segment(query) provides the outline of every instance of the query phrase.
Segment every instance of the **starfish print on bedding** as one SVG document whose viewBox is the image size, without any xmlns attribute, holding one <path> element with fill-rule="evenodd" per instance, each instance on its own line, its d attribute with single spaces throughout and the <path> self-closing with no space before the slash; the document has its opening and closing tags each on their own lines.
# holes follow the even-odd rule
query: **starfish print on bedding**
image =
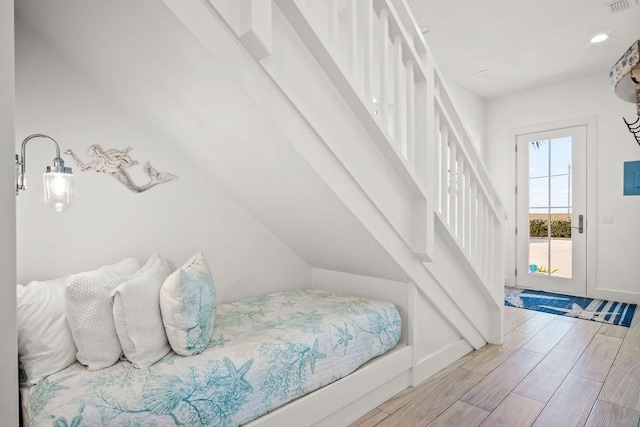
<svg viewBox="0 0 640 427">
<path fill-rule="evenodd" d="M 318 339 L 316 338 L 314 342 L 314 345 L 312 349 L 308 349 L 307 352 L 308 351 L 305 356 L 307 360 L 309 360 L 310 364 L 311 372 L 315 374 L 315 368 L 316 360 L 326 358 L 326 354 L 322 353 L 318 351 L 319 345 Z"/>
<path fill-rule="evenodd" d="M 228 373 L 226 376 L 214 379 L 214 383 L 219 386 L 232 387 L 242 392 L 254 391 L 252 387 L 246 380 L 244 377 L 251 367 L 253 363 L 253 359 L 250 360 L 243 365 L 238 370 L 231 360 L 224 356 L 223 362 Z"/>
</svg>

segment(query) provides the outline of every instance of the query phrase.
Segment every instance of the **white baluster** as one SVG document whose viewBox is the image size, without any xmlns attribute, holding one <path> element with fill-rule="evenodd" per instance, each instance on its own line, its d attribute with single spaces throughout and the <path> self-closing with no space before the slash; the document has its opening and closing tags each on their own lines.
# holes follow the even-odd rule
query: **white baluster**
<svg viewBox="0 0 640 427">
<path fill-rule="evenodd" d="M 504 284 L 504 266 L 503 261 L 504 257 L 503 252 L 502 226 L 500 222 L 496 217 L 495 227 L 494 232 L 494 266 L 495 282 L 496 283 L 492 284 L 494 290 L 498 292 L 502 292 L 502 288 Z"/>
<path fill-rule="evenodd" d="M 458 153 L 457 168 L 456 202 L 457 206 L 456 214 L 457 212 L 456 227 L 456 236 L 458 237 L 460 245 L 464 248 L 464 195 L 466 182 L 464 182 L 465 174 L 465 161 L 461 151 Z"/>
<path fill-rule="evenodd" d="M 441 198 L 440 205 L 440 212 L 443 220 L 447 223 L 448 217 L 448 208 L 449 164 L 449 153 L 448 130 L 445 124 L 441 124 L 440 155 L 441 156 L 440 167 L 440 194 Z"/>
<path fill-rule="evenodd" d="M 476 262 L 479 273 L 482 275 L 483 259 L 484 248 L 483 244 L 484 240 L 483 227 L 484 224 L 483 219 L 483 201 L 480 189 L 478 186 L 478 224 L 477 249 L 476 247 L 477 253 Z"/>
<path fill-rule="evenodd" d="M 374 47 L 374 15 L 373 0 L 361 0 L 362 13 L 364 18 L 363 29 L 365 36 L 363 41 L 364 49 L 364 88 L 367 105 L 373 101 L 373 67 L 374 55 L 373 51 Z"/>
<path fill-rule="evenodd" d="M 349 59 L 349 67 L 354 85 L 358 87 L 357 81 L 358 39 L 357 10 L 357 0 L 348 0 L 348 37 L 350 46 Z"/>
<path fill-rule="evenodd" d="M 488 220 L 486 204 L 486 199 L 482 193 L 480 198 L 481 202 L 481 215 L 482 221 L 480 230 L 481 232 L 480 244 L 479 248 L 480 252 L 480 264 L 481 277 L 486 281 L 487 268 L 487 260 L 488 256 L 487 252 L 488 248 L 487 245 L 488 235 L 487 237 Z"/>
<path fill-rule="evenodd" d="M 492 267 L 495 265 L 495 259 L 497 255 L 494 251 L 495 249 L 495 224 L 493 214 L 489 209 L 489 226 L 487 229 L 488 234 L 487 257 L 487 285 L 490 289 L 494 286 L 495 280 L 494 273 L 495 275 L 495 268 Z"/>
<path fill-rule="evenodd" d="M 429 199 L 437 200 L 439 188 L 432 183 L 438 182 L 439 144 L 440 114 L 436 108 L 434 82 L 434 75 L 435 71 L 432 63 L 427 63 L 425 80 L 418 83 L 417 87 L 423 89 L 418 91 L 417 90 L 416 119 L 416 172 L 421 178 L 421 182 L 427 190 Z M 433 126 L 431 123 L 432 119 L 434 122 Z"/>
<path fill-rule="evenodd" d="M 484 221 L 484 236 L 483 249 L 484 247 L 483 256 L 483 277 L 486 283 L 488 283 L 490 272 L 491 241 L 490 226 L 491 221 L 488 200 L 484 205 L 484 209 L 485 211 L 483 215 Z"/>
<path fill-rule="evenodd" d="M 403 69 L 403 46 L 401 36 L 395 35 L 393 43 L 393 56 L 394 78 L 394 140 L 396 147 L 400 149 L 401 154 L 406 160 L 407 154 L 405 135 L 405 130 L 404 107 L 403 96 L 405 92 L 405 87 L 403 83 L 404 74 Z"/>
<path fill-rule="evenodd" d="M 478 201 L 478 194 L 477 183 L 474 179 L 471 183 L 471 221 L 470 236 L 471 234 L 470 250 L 471 254 L 470 257 L 473 261 L 473 263 L 477 268 L 478 250 L 479 226 Z"/>
<path fill-rule="evenodd" d="M 470 168 L 465 168 L 465 185 L 464 200 L 464 232 L 463 245 L 465 252 L 470 259 L 471 257 L 471 230 L 472 224 L 471 219 L 472 215 L 472 209 L 471 205 L 472 201 L 471 190 L 471 179 L 472 173 Z"/>
<path fill-rule="evenodd" d="M 380 95 L 379 104 L 380 115 L 379 113 L 381 127 L 386 130 L 386 124 L 388 119 L 387 114 L 388 107 L 387 92 L 388 67 L 389 59 L 389 12 L 385 9 L 380 10 L 380 62 L 379 66 L 380 84 Z"/>
<path fill-rule="evenodd" d="M 415 148 L 415 135 L 416 131 L 415 114 L 416 105 L 415 98 L 414 67 L 413 61 L 409 59 L 406 65 L 406 131 L 407 129 L 406 136 L 406 157 L 412 171 L 416 169 Z"/>
<path fill-rule="evenodd" d="M 453 235 L 456 236 L 457 202 L 457 164 L 456 166 L 457 158 L 457 146 L 458 142 L 453 136 L 450 141 L 449 170 L 449 221 L 450 230 Z"/>
</svg>

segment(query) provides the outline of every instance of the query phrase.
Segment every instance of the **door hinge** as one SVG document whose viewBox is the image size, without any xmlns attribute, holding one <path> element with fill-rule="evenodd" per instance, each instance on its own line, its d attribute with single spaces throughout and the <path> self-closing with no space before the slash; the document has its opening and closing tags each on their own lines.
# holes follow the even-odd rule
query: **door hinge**
<svg viewBox="0 0 640 427">
<path fill-rule="evenodd" d="M 515 232 L 516 236 L 518 232 L 518 228 L 516 227 L 515 227 Z"/>
<path fill-rule="evenodd" d="M 515 270 L 515 276 L 517 276 L 517 267 Z"/>
</svg>

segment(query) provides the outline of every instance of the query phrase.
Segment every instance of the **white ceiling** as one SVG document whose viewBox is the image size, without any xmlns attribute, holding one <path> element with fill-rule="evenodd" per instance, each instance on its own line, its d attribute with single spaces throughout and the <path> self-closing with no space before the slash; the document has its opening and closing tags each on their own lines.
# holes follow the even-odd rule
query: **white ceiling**
<svg viewBox="0 0 640 427">
<path fill-rule="evenodd" d="M 406 0 L 413 10 L 419 25 L 431 27 L 425 37 L 441 70 L 448 79 L 485 98 L 490 98 L 599 73 L 606 75 L 613 65 L 635 40 L 640 39 L 640 0 L 627 0 L 630 9 L 615 13 L 609 12 L 605 0 Z M 599 33 L 608 33 L 609 39 L 599 44 L 590 43 L 591 37 Z M 480 78 L 476 73 L 487 69 L 494 70 L 488 75 Z"/>
</svg>

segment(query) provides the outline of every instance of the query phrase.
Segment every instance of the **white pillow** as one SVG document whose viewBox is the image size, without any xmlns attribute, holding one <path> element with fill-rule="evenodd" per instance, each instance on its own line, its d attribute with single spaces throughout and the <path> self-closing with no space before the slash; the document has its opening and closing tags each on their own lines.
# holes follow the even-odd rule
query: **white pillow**
<svg viewBox="0 0 640 427">
<path fill-rule="evenodd" d="M 142 369 L 147 368 L 167 354 L 171 349 L 167 340 L 162 321 L 159 303 L 160 288 L 169 274 L 168 269 L 160 256 L 155 252 L 143 268 L 144 272 L 129 280 L 118 285 L 112 293 L 114 322 L 116 330 L 124 355 L 132 364 L 136 368 Z"/>
<path fill-rule="evenodd" d="M 89 370 L 98 370 L 113 365 L 120 357 L 122 350 L 115 329 L 110 295 L 112 290 L 140 268 L 138 262 L 132 258 L 127 258 L 114 265 L 101 267 L 97 270 L 78 274 L 70 276 L 66 283 L 65 298 L 67 319 L 72 332 L 73 339 L 78 349 L 76 356 L 79 362 L 87 366 Z"/>
<path fill-rule="evenodd" d="M 17 309 L 18 353 L 29 384 L 34 385 L 47 376 L 63 369 L 75 362 L 77 350 L 65 315 L 64 284 L 67 276 L 49 281 L 34 281 L 26 286 L 17 285 Z"/>
<path fill-rule="evenodd" d="M 160 293 L 160 306 L 167 337 L 172 348 L 177 354 L 185 356 L 199 354 L 207 348 L 213 333 L 214 320 L 216 311 L 216 297 L 214 283 L 205 259 L 200 252 L 187 261 L 183 266 L 168 277 L 162 286 Z"/>
</svg>

